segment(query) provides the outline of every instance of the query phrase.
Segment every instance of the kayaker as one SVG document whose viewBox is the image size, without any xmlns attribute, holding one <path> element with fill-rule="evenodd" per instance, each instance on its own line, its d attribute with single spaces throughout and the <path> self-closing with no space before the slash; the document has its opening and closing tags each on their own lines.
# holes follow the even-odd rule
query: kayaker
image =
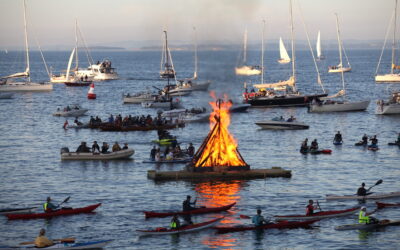
<svg viewBox="0 0 400 250">
<path fill-rule="evenodd" d="M 377 136 L 375 135 L 370 139 L 371 143 L 371 147 L 377 147 L 378 141 Z"/>
<path fill-rule="evenodd" d="M 342 140 L 342 136 L 339 130 L 335 135 L 334 140 L 334 142 L 342 143 L 343 141 Z"/>
<path fill-rule="evenodd" d="M 367 145 L 368 143 L 368 137 L 365 133 L 362 138 L 362 143 L 363 145 Z"/>
<path fill-rule="evenodd" d="M 35 247 L 40 248 L 42 248 L 54 245 L 53 241 L 49 239 L 45 236 L 46 230 L 42 228 L 39 233 L 39 235 L 35 240 Z"/>
<path fill-rule="evenodd" d="M 261 209 L 257 209 L 257 213 L 252 219 L 252 223 L 256 226 L 260 226 L 268 223 L 265 219 L 261 214 L 262 213 Z"/>
<path fill-rule="evenodd" d="M 196 209 L 194 206 L 196 203 L 197 199 L 195 199 L 192 203 L 191 200 L 191 196 L 189 195 L 187 195 L 187 197 L 185 201 L 183 201 L 183 211 L 188 211 Z"/>
<path fill-rule="evenodd" d="M 306 138 L 302 143 L 300 150 L 302 152 L 307 152 L 309 148 L 308 145 L 308 138 Z"/>
<path fill-rule="evenodd" d="M 51 202 L 51 197 L 47 197 L 47 199 L 46 201 L 43 205 L 44 212 L 51 212 L 56 211 L 59 206 L 57 206 L 52 203 Z"/>
<path fill-rule="evenodd" d="M 314 214 L 314 209 L 317 209 L 318 207 L 313 205 L 313 200 L 309 200 L 309 202 L 307 206 L 306 207 L 306 216 L 310 216 Z"/>
<path fill-rule="evenodd" d="M 365 183 L 363 183 L 362 182 L 361 187 L 358 188 L 357 193 L 358 196 L 366 196 L 367 194 L 367 190 L 365 188 Z"/>
<path fill-rule="evenodd" d="M 374 213 L 377 210 L 372 211 L 371 213 L 367 213 L 366 208 L 365 206 L 362 206 L 359 213 L 359 221 L 357 221 L 361 224 L 375 224 L 379 223 L 379 220 L 369 215 Z"/>
<path fill-rule="evenodd" d="M 92 147 L 92 152 L 96 154 L 99 154 L 100 152 L 100 148 L 98 144 L 97 145 L 97 141 L 94 141 Z"/>
<path fill-rule="evenodd" d="M 317 139 L 315 139 L 311 142 L 310 151 L 314 152 L 318 150 L 318 144 Z"/>
<path fill-rule="evenodd" d="M 171 220 L 170 228 L 173 229 L 178 229 L 180 226 L 180 221 L 178 217 L 178 215 L 174 215 L 172 219 Z"/>
</svg>

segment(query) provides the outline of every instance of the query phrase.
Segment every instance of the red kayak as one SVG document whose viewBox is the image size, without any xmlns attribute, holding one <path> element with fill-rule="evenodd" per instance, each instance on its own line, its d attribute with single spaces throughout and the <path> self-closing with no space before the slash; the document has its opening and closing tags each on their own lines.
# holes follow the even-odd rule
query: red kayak
<svg viewBox="0 0 400 250">
<path fill-rule="evenodd" d="M 290 215 L 274 216 L 275 220 L 280 221 L 288 221 L 286 220 L 293 221 L 316 220 L 335 217 L 345 216 L 354 214 L 359 208 L 360 207 L 349 208 L 351 209 L 341 210 L 337 210 L 325 211 L 317 212 L 311 215 Z"/>
<path fill-rule="evenodd" d="M 54 212 L 42 213 L 21 214 L 6 214 L 9 220 L 20 219 L 27 219 L 46 218 L 50 218 L 55 216 L 70 215 L 82 213 L 89 213 L 93 211 L 102 204 L 100 203 L 96 204 L 81 208 L 72 208 L 62 209 Z"/>
<path fill-rule="evenodd" d="M 400 207 L 400 203 L 388 203 L 376 202 L 377 208 L 380 209 L 388 207 Z"/>
<path fill-rule="evenodd" d="M 310 220 L 308 221 L 303 221 L 299 222 L 295 221 L 285 221 L 258 226 L 243 226 L 241 225 L 228 227 L 230 226 L 224 227 L 214 227 L 214 229 L 217 229 L 217 233 L 222 234 L 226 233 L 243 231 L 252 230 L 274 229 L 283 229 L 304 228 L 308 228 L 310 225 L 319 220 Z"/>
<path fill-rule="evenodd" d="M 166 217 L 176 215 L 196 214 L 214 213 L 228 210 L 236 204 L 236 202 L 233 203 L 225 206 L 217 207 L 212 207 L 206 208 L 208 207 L 198 208 L 193 210 L 187 211 L 172 211 L 164 212 L 146 211 L 142 211 L 145 213 L 145 217 L 147 218 L 162 217 Z"/>
</svg>

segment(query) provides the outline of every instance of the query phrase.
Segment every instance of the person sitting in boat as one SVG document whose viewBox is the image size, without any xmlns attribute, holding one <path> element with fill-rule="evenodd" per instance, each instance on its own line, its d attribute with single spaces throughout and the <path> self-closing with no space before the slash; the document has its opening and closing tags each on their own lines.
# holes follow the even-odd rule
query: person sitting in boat
<svg viewBox="0 0 400 250">
<path fill-rule="evenodd" d="M 362 138 L 362 141 L 363 145 L 367 145 L 368 143 L 368 137 L 365 133 Z"/>
<path fill-rule="evenodd" d="M 308 144 L 308 138 L 306 138 L 302 143 L 300 150 L 302 152 L 308 152 L 309 149 Z"/>
<path fill-rule="evenodd" d="M 57 206 L 52 203 L 51 202 L 51 197 L 47 197 L 46 201 L 43 205 L 43 209 L 45 213 L 57 211 L 57 208 L 60 206 Z"/>
<path fill-rule="evenodd" d="M 99 154 L 100 152 L 100 148 L 98 144 L 97 145 L 97 141 L 94 141 L 92 147 L 92 152 L 95 154 Z"/>
<path fill-rule="evenodd" d="M 268 222 L 261 214 L 262 213 L 261 209 L 257 209 L 257 213 L 256 215 L 252 217 L 252 223 L 256 226 L 261 226 L 269 223 Z"/>
<path fill-rule="evenodd" d="M 129 149 L 128 148 L 128 143 L 124 143 L 124 145 L 122 149 L 123 150 Z"/>
<path fill-rule="evenodd" d="M 181 224 L 180 226 L 180 221 L 178 217 L 179 216 L 175 214 L 172 218 L 171 220 L 170 227 L 172 229 L 176 229 L 180 228 Z"/>
<path fill-rule="evenodd" d="M 74 121 L 74 123 L 78 126 L 84 125 L 83 124 L 83 123 L 79 121 L 77 117 L 76 117 Z"/>
<path fill-rule="evenodd" d="M 168 153 L 167 155 L 166 153 L 165 159 L 169 161 L 172 161 L 174 157 L 173 156 L 173 152 L 171 149 Z"/>
<path fill-rule="evenodd" d="M 291 117 L 287 119 L 287 122 L 292 122 L 296 120 L 297 119 L 293 116 L 289 116 Z"/>
<path fill-rule="evenodd" d="M 114 121 L 114 118 L 112 114 L 111 114 L 109 118 L 108 117 L 108 122 L 111 123 L 115 122 Z"/>
<path fill-rule="evenodd" d="M 306 207 L 306 216 L 310 216 L 314 214 L 314 209 L 317 209 L 317 206 L 313 206 L 315 205 L 313 204 L 314 202 L 313 200 L 309 200 L 308 205 Z"/>
<path fill-rule="evenodd" d="M 335 135 L 334 138 L 334 142 L 340 143 L 344 142 L 342 140 L 342 136 L 339 130 Z"/>
<path fill-rule="evenodd" d="M 369 215 L 374 213 L 376 210 L 373 211 L 369 213 L 367 213 L 367 210 L 365 206 L 362 206 L 359 213 L 359 218 L 358 222 L 361 224 L 375 224 L 379 223 L 379 220 Z"/>
<path fill-rule="evenodd" d="M 155 161 L 157 162 L 161 161 L 161 155 L 160 148 L 157 148 L 155 155 Z"/>
<path fill-rule="evenodd" d="M 42 228 L 39 233 L 38 237 L 35 238 L 34 244 L 36 248 L 43 248 L 48 247 L 54 245 L 53 241 L 49 239 L 45 236 L 46 230 Z"/>
<path fill-rule="evenodd" d="M 195 150 L 195 149 L 192 143 L 189 143 L 189 146 L 187 150 L 189 156 L 192 157 L 194 156 Z"/>
<path fill-rule="evenodd" d="M 151 149 L 150 155 L 150 159 L 153 161 L 155 161 L 156 152 L 157 152 L 156 146 L 152 146 L 154 147 Z"/>
<path fill-rule="evenodd" d="M 85 75 L 85 81 L 88 81 L 88 77 L 89 76 Z"/>
<path fill-rule="evenodd" d="M 318 150 L 318 144 L 317 139 L 315 139 L 311 142 L 310 151 L 313 152 L 314 152 Z"/>
<path fill-rule="evenodd" d="M 101 153 L 104 154 L 108 153 L 109 145 L 105 142 L 103 142 L 101 150 Z"/>
<path fill-rule="evenodd" d="M 86 142 L 81 142 L 81 145 L 77 148 L 76 152 L 79 153 L 90 152 L 90 148 L 88 146 L 87 148 Z"/>
<path fill-rule="evenodd" d="M 194 206 L 196 203 L 197 199 L 195 199 L 192 203 L 191 200 L 191 196 L 189 195 L 188 194 L 186 200 L 184 200 L 182 205 L 183 207 L 182 211 L 190 211 L 196 209 Z"/>
<path fill-rule="evenodd" d="M 358 196 L 365 196 L 371 194 L 367 192 L 370 190 L 368 189 L 369 190 L 365 189 L 365 183 L 363 183 L 362 182 L 361 187 L 358 188 L 357 193 Z"/>
<path fill-rule="evenodd" d="M 112 152 L 116 152 L 121 150 L 121 148 L 118 143 L 119 142 L 115 142 L 112 148 Z"/>
<path fill-rule="evenodd" d="M 374 147 L 374 148 L 378 147 L 377 143 L 378 145 L 378 140 L 376 135 L 375 135 L 370 139 L 371 143 L 370 147 Z"/>
</svg>

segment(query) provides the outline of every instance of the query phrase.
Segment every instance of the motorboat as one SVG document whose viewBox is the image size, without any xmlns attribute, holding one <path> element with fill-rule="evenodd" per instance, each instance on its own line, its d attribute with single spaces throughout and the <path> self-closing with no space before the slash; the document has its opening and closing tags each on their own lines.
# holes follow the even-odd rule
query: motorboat
<svg viewBox="0 0 400 250">
<path fill-rule="evenodd" d="M 255 124 L 259 126 L 263 129 L 284 130 L 292 130 L 309 129 L 309 125 L 306 124 L 301 122 L 298 122 L 289 118 L 288 120 L 281 119 L 277 119 L 262 121 L 256 122 Z"/>
<path fill-rule="evenodd" d="M 132 149 L 127 149 L 113 152 L 105 153 L 80 152 L 69 152 L 68 148 L 63 148 L 61 151 L 61 160 L 110 160 L 127 159 L 134 154 L 135 151 Z"/>
<path fill-rule="evenodd" d="M 93 80 L 97 81 L 110 80 L 114 80 L 119 79 L 119 77 L 117 73 L 113 67 L 110 65 L 112 65 L 110 60 L 106 59 L 101 62 L 99 61 L 95 64 L 90 65 L 87 69 L 84 70 L 80 69 L 76 71 L 76 76 L 80 78 L 80 77 L 84 77 L 88 76 L 89 78 L 93 78 Z"/>
<path fill-rule="evenodd" d="M 149 91 L 145 91 L 147 92 L 141 92 L 133 94 L 127 94 L 123 95 L 123 101 L 124 105 L 125 103 L 130 104 L 128 103 L 135 104 L 139 104 L 143 102 L 150 102 L 154 100 L 160 96 L 156 93 L 153 93 Z"/>
<path fill-rule="evenodd" d="M 53 116 L 72 117 L 77 117 L 82 116 L 89 110 L 84 108 L 83 108 L 76 104 L 72 104 L 74 105 L 69 105 L 65 107 L 62 109 L 58 108 L 56 112 L 52 114 L 54 115 Z"/>
<path fill-rule="evenodd" d="M 379 115 L 387 115 L 400 114 L 400 91 L 398 92 L 393 92 L 389 101 L 379 100 L 377 103 L 376 111 L 375 113 Z"/>
<path fill-rule="evenodd" d="M 260 66 L 256 65 L 247 65 L 247 28 L 244 33 L 243 52 L 243 57 L 242 65 L 235 68 L 235 71 L 236 75 L 248 75 L 246 76 L 253 75 L 257 75 L 261 74 L 262 69 Z"/>
</svg>

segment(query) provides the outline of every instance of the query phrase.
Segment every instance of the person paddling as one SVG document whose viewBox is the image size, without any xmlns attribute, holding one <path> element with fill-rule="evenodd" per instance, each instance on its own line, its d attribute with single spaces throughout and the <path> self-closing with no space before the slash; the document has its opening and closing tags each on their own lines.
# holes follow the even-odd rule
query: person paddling
<svg viewBox="0 0 400 250">
<path fill-rule="evenodd" d="M 189 194 L 184 202 L 183 200 L 183 211 L 190 211 L 196 209 L 194 206 L 196 203 L 197 199 L 195 199 L 192 203 L 191 201 L 191 197 Z"/>
<path fill-rule="evenodd" d="M 343 142 L 342 137 L 342 135 L 339 130 L 335 135 L 334 140 L 334 142 L 338 143 L 342 143 Z"/>
<path fill-rule="evenodd" d="M 319 208 L 313 204 L 314 202 L 313 200 L 309 200 L 309 202 L 307 206 L 306 207 L 306 216 L 310 216 L 314 214 L 314 209 L 315 209 Z"/>
<path fill-rule="evenodd" d="M 264 217 L 260 214 L 262 213 L 261 209 L 257 209 L 257 214 L 252 218 L 252 222 L 255 226 L 259 226 L 263 225 L 268 224 L 268 220 L 267 222 Z"/>
<path fill-rule="evenodd" d="M 171 218 L 170 228 L 173 229 L 178 229 L 180 226 L 180 221 L 178 217 L 178 215 L 174 215 L 172 219 Z"/>
<path fill-rule="evenodd" d="M 39 234 L 38 238 L 37 236 L 34 242 L 35 246 L 35 247 L 40 248 L 48 247 L 54 245 L 53 241 L 49 239 L 45 236 L 46 230 L 42 228 L 39 233 Z"/>
<path fill-rule="evenodd" d="M 51 197 L 47 197 L 47 199 L 45 203 L 43 205 L 44 212 L 49 213 L 47 212 L 52 212 L 56 211 L 59 206 L 57 206 L 52 203 L 51 202 Z"/>
<path fill-rule="evenodd" d="M 377 211 L 375 210 L 369 213 L 367 213 L 367 210 L 365 206 L 362 206 L 359 213 L 359 218 L 358 222 L 361 224 L 375 224 L 379 223 L 379 220 L 369 215 L 370 215 Z"/>
</svg>

